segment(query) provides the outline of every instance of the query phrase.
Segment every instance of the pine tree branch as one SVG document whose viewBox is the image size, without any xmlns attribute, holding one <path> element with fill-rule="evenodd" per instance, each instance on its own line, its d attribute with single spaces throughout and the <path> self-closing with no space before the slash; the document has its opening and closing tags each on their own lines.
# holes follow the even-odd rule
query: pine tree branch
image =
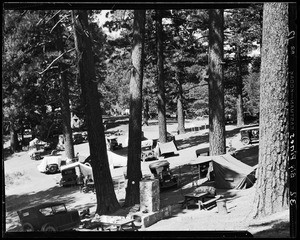
<svg viewBox="0 0 300 240">
<path fill-rule="evenodd" d="M 196 85 L 192 87 L 191 87 L 188 89 L 184 90 L 185 93 L 190 91 L 191 89 L 204 86 L 208 85 L 207 81 L 206 83 L 204 83 L 200 85 Z"/>
<path fill-rule="evenodd" d="M 48 65 L 46 69 L 41 72 L 39 72 L 39 74 L 43 74 L 45 72 L 57 61 L 65 54 L 70 52 L 74 50 L 75 50 L 75 48 L 71 48 L 73 49 L 70 49 L 67 51 L 63 53 L 56 58 Z"/>
<path fill-rule="evenodd" d="M 50 31 L 50 33 L 57 27 L 59 23 L 67 17 L 67 15 L 64 15 L 52 28 Z"/>
<path fill-rule="evenodd" d="M 50 21 L 58 14 L 63 10 L 58 10 L 52 17 L 47 20 L 46 24 Z"/>
</svg>

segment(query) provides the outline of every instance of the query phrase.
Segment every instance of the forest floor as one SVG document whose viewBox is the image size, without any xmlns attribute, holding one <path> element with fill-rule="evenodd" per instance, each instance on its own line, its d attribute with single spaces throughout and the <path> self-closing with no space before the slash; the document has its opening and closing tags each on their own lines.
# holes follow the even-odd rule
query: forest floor
<svg viewBox="0 0 300 240">
<path fill-rule="evenodd" d="M 254 237 L 273 238 L 290 238 L 289 210 L 259 219 L 254 220 L 251 216 L 255 191 L 255 186 L 245 190 L 227 190 L 217 189 L 217 194 L 225 194 L 228 214 L 220 215 L 216 207 L 208 211 L 203 210 L 174 208 L 175 209 L 171 217 L 162 220 L 146 228 L 139 229 L 142 231 L 183 231 L 187 232 L 198 231 L 249 231 Z M 21 226 L 16 211 L 46 201 L 64 201 L 68 208 L 74 208 L 81 211 L 89 206 L 92 213 L 96 210 L 96 198 L 93 192 L 86 193 L 80 192 L 79 187 L 60 187 L 58 183 L 61 177 L 61 173 L 51 174 L 40 173 L 37 168 L 41 161 L 31 160 L 27 152 L 23 151 L 6 157 L 4 162 L 5 184 L 5 203 L 6 213 L 5 217 L 6 223 L 4 232 L 21 232 Z M 194 150 L 208 147 L 208 130 L 190 131 L 184 134 L 174 136 L 178 147 L 178 155 L 166 158 L 170 163 L 170 169 L 181 178 L 181 187 L 160 192 L 160 198 L 161 208 L 170 205 L 175 205 L 182 199 L 184 194 L 192 191 L 194 187 L 192 183 L 197 177 L 192 174 L 188 166 L 188 162 L 196 157 Z M 226 125 L 226 145 L 232 144 L 236 151 L 236 158 L 251 166 L 257 165 L 258 153 L 258 143 L 245 146 L 240 142 L 240 129 L 233 125 Z M 123 174 L 124 168 L 120 167 L 111 171 L 115 186 L 116 195 L 120 203 L 124 203 L 125 195 L 124 181 L 118 182 L 119 176 Z M 142 127 L 146 138 L 157 138 L 158 126 L 154 123 Z M 122 130 L 124 135 L 119 136 L 119 141 L 126 147 L 128 125 L 120 125 L 112 130 Z M 75 146 L 75 151 L 86 157 L 89 152 L 87 143 L 83 143 Z M 149 164 L 155 161 L 141 162 L 143 172 L 149 172 Z M 167 126 L 170 133 L 176 132 L 177 124 L 171 124 Z M 186 122 L 186 128 L 193 127 L 193 123 Z"/>
</svg>

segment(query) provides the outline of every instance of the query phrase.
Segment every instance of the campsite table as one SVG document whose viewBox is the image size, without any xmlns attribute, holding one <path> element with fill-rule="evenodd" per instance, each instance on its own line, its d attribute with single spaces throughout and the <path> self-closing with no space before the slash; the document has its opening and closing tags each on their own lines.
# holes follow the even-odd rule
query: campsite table
<svg viewBox="0 0 300 240">
<path fill-rule="evenodd" d="M 135 220 L 133 219 L 122 219 L 114 222 L 95 221 L 91 221 L 94 223 L 92 224 L 93 228 L 95 228 L 99 229 L 100 226 L 103 231 L 110 231 L 114 228 L 116 228 L 117 231 L 127 231 L 125 230 L 137 231 L 137 228 L 134 223 Z"/>
<path fill-rule="evenodd" d="M 186 205 L 186 210 L 188 207 L 188 202 L 192 200 L 195 200 L 196 201 L 200 211 L 201 209 L 201 203 L 204 202 L 205 195 L 206 196 L 209 194 L 206 192 L 203 193 L 191 193 L 184 195 L 185 199 L 184 201 L 184 205 Z"/>
</svg>

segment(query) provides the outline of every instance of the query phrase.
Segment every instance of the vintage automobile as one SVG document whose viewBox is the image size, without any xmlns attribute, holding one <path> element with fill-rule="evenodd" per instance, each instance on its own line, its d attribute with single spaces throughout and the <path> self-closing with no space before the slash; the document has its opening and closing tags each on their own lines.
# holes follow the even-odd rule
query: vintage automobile
<svg viewBox="0 0 300 240">
<path fill-rule="evenodd" d="M 53 202 L 49 203 L 45 203 L 37 205 L 38 206 L 31 207 L 17 211 L 22 227 L 23 231 L 28 232 L 36 231 L 51 232 L 70 230 L 79 226 L 81 222 L 79 214 L 77 210 L 68 210 L 63 202 Z"/>
<path fill-rule="evenodd" d="M 166 160 L 162 160 L 162 161 L 151 163 L 149 166 L 151 172 L 154 176 L 154 177 L 159 179 L 160 188 L 162 189 L 171 187 L 178 186 L 178 180 L 177 176 L 174 176 L 171 171 L 169 167 L 170 163 Z"/>
<path fill-rule="evenodd" d="M 82 134 L 83 133 L 78 132 L 74 132 L 72 138 L 73 136 L 73 144 L 79 144 L 84 142 L 84 138 Z"/>
<path fill-rule="evenodd" d="M 141 143 L 141 161 L 143 161 L 143 162 L 150 159 L 150 160 L 158 158 L 157 157 L 157 155 L 155 149 L 154 141 L 151 139 L 147 140 L 143 140 Z"/>
<path fill-rule="evenodd" d="M 62 177 L 60 181 L 60 186 L 66 186 L 81 185 L 83 184 L 83 180 L 84 178 L 89 176 L 92 180 L 93 178 L 92 168 L 88 162 L 84 164 L 79 162 L 74 162 L 76 163 L 71 163 L 61 167 L 61 173 Z"/>
<path fill-rule="evenodd" d="M 254 141 L 259 141 L 259 126 L 251 126 L 253 127 L 242 128 L 240 131 L 241 136 L 241 140 L 243 144 L 247 145 L 253 142 Z"/>
<path fill-rule="evenodd" d="M 107 136 L 106 138 L 107 150 L 113 150 L 120 149 L 122 148 L 122 144 L 120 143 L 118 143 L 117 138 L 116 136 Z"/>
<path fill-rule="evenodd" d="M 43 173 L 47 173 L 54 174 L 60 171 L 61 163 L 62 163 L 62 159 L 60 155 L 48 155 L 50 156 L 45 156 L 41 162 L 37 167 L 38 170 Z"/>
</svg>

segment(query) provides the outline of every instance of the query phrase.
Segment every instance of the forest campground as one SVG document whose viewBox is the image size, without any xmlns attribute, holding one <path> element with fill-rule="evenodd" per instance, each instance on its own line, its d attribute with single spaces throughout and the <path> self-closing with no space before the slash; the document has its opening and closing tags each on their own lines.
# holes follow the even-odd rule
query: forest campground
<svg viewBox="0 0 300 240">
<path fill-rule="evenodd" d="M 138 229 L 141 231 L 247 231 L 255 237 L 280 238 L 290 237 L 289 211 L 280 212 L 264 218 L 253 220 L 251 216 L 251 209 L 255 192 L 255 186 L 242 190 L 227 190 L 217 189 L 217 194 L 223 194 L 226 199 L 228 214 L 219 215 L 217 206 L 208 211 L 195 209 L 181 209 L 177 203 L 184 198 L 183 194 L 190 192 L 197 187 L 192 183 L 195 179 L 187 163 L 196 158 L 195 150 L 208 147 L 208 129 L 197 131 L 192 131 L 193 122 L 186 122 L 187 131 L 185 134 L 175 135 L 177 125 L 171 122 L 167 125 L 169 133 L 174 134 L 178 150 L 178 155 L 166 158 L 170 163 L 170 168 L 182 180 L 179 188 L 161 191 L 160 196 L 160 208 L 173 205 L 171 217 L 163 219 L 146 228 Z M 44 202 L 55 201 L 64 201 L 68 208 L 74 208 L 80 211 L 88 207 L 93 215 L 96 209 L 96 198 L 94 192 L 84 193 L 79 190 L 78 186 L 70 187 L 61 187 L 58 183 L 61 177 L 61 173 L 51 174 L 40 173 L 36 168 L 42 160 L 31 160 L 27 152 L 21 151 L 7 157 L 4 162 L 5 182 L 6 231 L 9 233 L 22 231 L 17 212 L 18 210 Z M 258 159 L 258 142 L 245 146 L 240 142 L 240 129 L 235 125 L 226 125 L 226 147 L 231 143 L 236 152 L 236 158 L 252 166 L 256 164 Z M 115 186 L 116 195 L 122 206 L 125 198 L 124 181 L 118 182 L 119 176 L 123 174 L 124 167 L 111 170 Z M 150 122 L 149 126 L 143 126 L 143 131 L 146 138 L 151 138 L 156 135 L 158 125 Z M 74 146 L 76 152 L 85 157 L 90 153 L 88 143 L 83 143 Z M 117 138 L 126 149 L 126 138 L 128 125 L 121 125 L 111 130 L 122 130 L 124 134 Z M 141 162 L 142 171 L 149 171 L 149 164 L 157 160 Z M 128 209 L 124 208 L 112 215 L 119 215 L 128 213 Z"/>
</svg>

